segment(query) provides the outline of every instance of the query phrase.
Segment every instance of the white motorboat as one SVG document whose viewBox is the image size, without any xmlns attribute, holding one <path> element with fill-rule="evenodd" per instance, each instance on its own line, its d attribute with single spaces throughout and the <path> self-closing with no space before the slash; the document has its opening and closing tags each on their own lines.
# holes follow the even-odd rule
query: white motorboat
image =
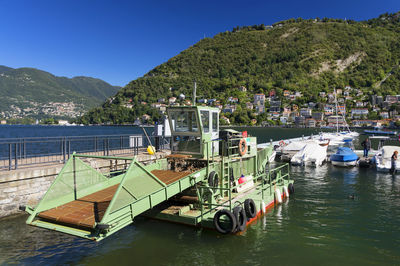
<svg viewBox="0 0 400 266">
<path fill-rule="evenodd" d="M 390 172 L 390 171 L 392 167 L 391 158 L 394 152 L 395 151 L 396 151 L 400 152 L 400 147 L 398 146 L 383 146 L 375 155 L 373 158 L 372 162 L 375 163 L 377 171 L 380 172 Z M 395 165 L 395 166 L 397 173 L 400 173 L 400 163 L 398 160 Z"/>
<path fill-rule="evenodd" d="M 308 165 L 321 166 L 324 161 L 326 160 L 327 156 L 327 146 L 322 146 L 318 144 L 319 143 L 312 141 L 308 141 L 306 145 L 291 158 L 291 164 L 296 165 L 303 165 L 307 166 Z"/>
</svg>

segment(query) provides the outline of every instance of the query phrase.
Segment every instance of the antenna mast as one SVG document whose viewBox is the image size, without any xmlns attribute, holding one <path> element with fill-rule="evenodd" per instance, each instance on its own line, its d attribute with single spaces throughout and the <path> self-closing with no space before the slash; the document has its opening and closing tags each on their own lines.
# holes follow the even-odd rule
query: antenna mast
<svg viewBox="0 0 400 266">
<path fill-rule="evenodd" d="M 196 104 L 196 92 L 197 86 L 196 81 L 194 81 L 193 96 L 193 106 L 197 105 Z"/>
</svg>

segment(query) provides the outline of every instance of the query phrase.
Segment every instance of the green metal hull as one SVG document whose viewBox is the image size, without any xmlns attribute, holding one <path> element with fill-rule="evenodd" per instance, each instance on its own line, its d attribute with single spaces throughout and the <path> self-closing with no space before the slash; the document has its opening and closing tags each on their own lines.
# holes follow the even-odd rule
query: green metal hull
<svg viewBox="0 0 400 266">
<path fill-rule="evenodd" d="M 74 154 L 64 167 L 46 194 L 35 208 L 27 207 L 26 211 L 30 213 L 27 224 L 57 231 L 89 239 L 98 241 L 113 234 L 133 222 L 135 217 L 142 214 L 155 218 L 197 226 L 213 228 L 213 219 L 216 212 L 223 208 L 231 211 L 236 205 L 242 205 L 246 199 L 252 199 L 256 204 L 257 214 L 262 213 L 261 206 L 272 206 L 276 201 L 274 194 L 276 189 L 282 192 L 293 180 L 289 179 L 288 165 L 284 165 L 274 169 L 269 169 L 268 159 L 272 152 L 272 146 L 262 149 L 251 149 L 245 155 L 232 154 L 224 156 L 211 156 L 204 159 L 184 159 L 177 162 L 186 164 L 189 168 L 198 167 L 184 174 L 171 170 L 171 162 L 166 159 L 160 159 L 149 165 L 144 165 L 131 158 L 105 157 L 96 157 L 100 159 L 117 160 L 130 161 L 129 167 L 113 174 L 106 175 L 89 166 L 84 160 L 91 156 L 78 155 Z M 95 215 L 86 219 L 83 210 L 75 210 L 70 206 L 79 206 L 87 202 L 88 197 L 93 197 Z M 177 197 L 185 197 L 189 192 L 198 200 L 194 202 L 180 205 L 175 212 L 169 212 L 171 206 Z M 237 177 L 242 175 L 251 177 L 252 186 L 238 193 L 239 187 L 244 186 L 233 182 L 232 177 Z M 108 191 L 115 187 L 114 194 L 107 200 L 96 199 L 93 195 L 99 196 L 100 192 Z M 208 178 L 213 174 L 219 184 L 215 186 L 210 185 Z M 171 175 L 167 179 L 159 173 Z M 64 210 L 70 211 L 72 214 L 63 214 Z M 104 210 L 95 210 L 101 207 L 105 205 Z M 249 138 L 249 142 L 256 141 Z"/>
</svg>

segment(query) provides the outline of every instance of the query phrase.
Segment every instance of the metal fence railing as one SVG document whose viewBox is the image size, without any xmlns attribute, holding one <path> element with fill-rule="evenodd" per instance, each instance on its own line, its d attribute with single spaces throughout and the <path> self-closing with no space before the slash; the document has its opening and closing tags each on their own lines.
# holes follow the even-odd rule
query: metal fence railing
<svg viewBox="0 0 400 266">
<path fill-rule="evenodd" d="M 65 163 L 73 153 L 110 156 L 123 155 L 138 155 L 140 150 L 150 145 L 149 140 L 153 146 L 158 150 L 169 149 L 169 139 L 164 137 L 150 136 L 150 140 L 142 135 L 99 135 L 95 136 L 72 136 L 50 137 L 11 138 L 0 139 L 0 169 L 14 170 L 21 166 L 49 163 Z"/>
</svg>

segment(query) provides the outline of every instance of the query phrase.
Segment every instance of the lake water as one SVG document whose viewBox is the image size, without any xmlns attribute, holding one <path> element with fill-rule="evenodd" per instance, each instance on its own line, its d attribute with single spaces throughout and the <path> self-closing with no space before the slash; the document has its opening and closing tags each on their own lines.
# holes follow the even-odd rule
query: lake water
<svg viewBox="0 0 400 266">
<path fill-rule="evenodd" d="M 326 164 L 319 168 L 291 167 L 291 177 L 295 179 L 295 195 L 281 205 L 275 206 L 264 216 L 248 227 L 244 234 L 223 236 L 214 231 L 147 219 L 139 217 L 133 224 L 104 240 L 97 243 L 54 232 L 25 225 L 26 215 L 7 218 L 0 220 L 0 264 L 70 264 L 105 265 L 113 264 L 124 265 L 262 265 L 271 264 L 294 265 L 391 265 L 400 263 L 400 175 L 393 177 L 387 174 L 377 174 L 374 169 L 338 168 Z M 259 143 L 269 140 L 307 135 L 314 130 L 247 128 L 250 133 L 259 137 Z M 354 194 L 355 200 L 348 198 Z"/>
</svg>

